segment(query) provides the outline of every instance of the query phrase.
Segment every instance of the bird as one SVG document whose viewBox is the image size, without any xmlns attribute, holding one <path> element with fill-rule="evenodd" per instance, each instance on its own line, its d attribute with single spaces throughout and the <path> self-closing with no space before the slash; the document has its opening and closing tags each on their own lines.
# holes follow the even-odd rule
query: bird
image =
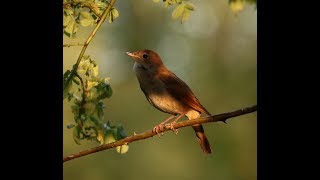
<svg viewBox="0 0 320 180">
<path fill-rule="evenodd" d="M 174 129 L 174 124 L 181 118 L 185 116 L 190 120 L 199 118 L 202 112 L 210 116 L 211 115 L 201 104 L 188 85 L 165 66 L 159 54 L 154 51 L 146 49 L 130 52 L 125 53 L 134 60 L 133 70 L 137 77 L 140 87 L 150 104 L 154 106 L 157 109 L 165 113 L 169 114 L 171 115 L 151 130 L 160 137 L 159 133 L 163 134 L 164 127 L 172 118 L 176 117 L 170 124 L 170 129 L 176 134 L 178 133 L 177 129 Z M 212 151 L 208 140 L 205 134 L 203 126 L 200 123 L 192 126 L 193 129 L 196 135 L 196 139 L 199 143 L 202 150 L 205 154 L 210 154 Z"/>
</svg>

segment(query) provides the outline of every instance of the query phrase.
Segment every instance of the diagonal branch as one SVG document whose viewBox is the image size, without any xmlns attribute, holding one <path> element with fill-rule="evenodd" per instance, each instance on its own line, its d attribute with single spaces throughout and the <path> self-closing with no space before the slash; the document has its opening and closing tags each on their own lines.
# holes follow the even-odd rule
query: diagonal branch
<svg viewBox="0 0 320 180">
<path fill-rule="evenodd" d="M 84 156 L 104 150 L 112 148 L 126 144 L 136 141 L 149 138 L 157 134 L 155 133 L 150 130 L 150 131 L 145 132 L 140 134 L 136 134 L 132 136 L 130 136 L 115 142 L 106 144 L 86 150 L 67 156 L 63 158 L 63 162 L 64 162 Z M 193 120 L 183 121 L 175 124 L 174 127 L 176 129 L 183 128 L 181 127 L 191 126 L 195 124 L 200 124 L 212 122 L 226 122 L 226 120 L 230 118 L 239 116 L 257 111 L 257 105 L 256 105 L 249 107 L 230 112 L 225 113 L 212 116 L 198 118 Z M 170 125 L 167 124 L 164 129 L 164 131 L 166 131 L 170 130 Z"/>
<path fill-rule="evenodd" d="M 110 4 L 108 5 L 106 9 L 103 13 L 100 20 L 88 38 L 84 44 L 82 49 L 79 55 L 78 59 L 71 72 L 66 80 L 63 85 L 63 91 L 67 87 L 69 83 L 73 78 L 76 73 L 81 60 L 87 48 L 87 47 L 97 32 L 100 27 L 107 17 L 116 0 L 111 0 Z"/>
</svg>

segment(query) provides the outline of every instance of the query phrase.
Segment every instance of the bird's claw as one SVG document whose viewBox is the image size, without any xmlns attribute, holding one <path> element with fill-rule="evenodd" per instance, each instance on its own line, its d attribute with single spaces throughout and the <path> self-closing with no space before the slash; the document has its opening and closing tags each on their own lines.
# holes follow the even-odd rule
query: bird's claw
<svg viewBox="0 0 320 180">
<path fill-rule="evenodd" d="M 152 131 L 157 134 L 160 139 L 162 135 L 164 135 L 163 129 L 164 131 L 164 125 L 162 124 L 158 124 L 160 125 L 155 126 Z"/>
<path fill-rule="evenodd" d="M 178 134 L 178 129 L 176 129 L 172 126 L 174 126 L 175 123 L 176 125 L 176 122 L 172 122 L 171 124 L 170 122 L 170 129 L 176 134 Z"/>
</svg>

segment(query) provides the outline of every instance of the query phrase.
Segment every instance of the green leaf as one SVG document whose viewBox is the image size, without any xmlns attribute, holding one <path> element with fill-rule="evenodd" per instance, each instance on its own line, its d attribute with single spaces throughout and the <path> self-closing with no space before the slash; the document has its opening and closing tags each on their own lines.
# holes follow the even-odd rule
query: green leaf
<svg viewBox="0 0 320 180">
<path fill-rule="evenodd" d="M 112 133 L 107 133 L 107 135 L 105 137 L 105 142 L 106 144 L 111 143 L 116 141 Z"/>
<path fill-rule="evenodd" d="M 65 89 L 63 91 L 63 99 L 64 99 L 70 95 L 71 93 L 70 92 L 71 86 L 72 88 L 72 84 L 70 81 L 69 83 L 65 85 Z"/>
<path fill-rule="evenodd" d="M 118 140 L 122 139 L 128 136 L 126 134 L 123 127 L 122 126 L 118 126 L 117 129 L 118 132 L 117 137 Z"/>
<path fill-rule="evenodd" d="M 91 119 L 91 116 L 89 120 L 88 118 L 83 124 L 83 129 L 89 129 L 97 126 L 96 125 Z"/>
<path fill-rule="evenodd" d="M 175 19 L 180 18 L 178 17 L 182 16 L 183 13 L 185 9 L 185 4 L 181 4 L 177 6 L 172 13 L 172 18 Z"/>
<path fill-rule="evenodd" d="M 192 3 L 188 2 L 185 4 L 185 8 L 189 10 L 194 11 L 195 9 L 195 7 Z"/>
<path fill-rule="evenodd" d="M 63 86 L 65 86 L 65 88 L 63 92 L 63 98 L 64 100 L 67 96 L 68 98 L 68 94 L 71 88 L 71 84 L 70 81 L 67 85 L 66 83 L 66 79 L 67 80 L 71 72 L 72 71 L 68 70 L 64 73 L 63 78 Z"/>
<path fill-rule="evenodd" d="M 65 83 L 69 76 L 71 72 L 72 71 L 68 70 L 64 73 L 63 77 L 64 83 Z"/>
<path fill-rule="evenodd" d="M 92 102 L 88 102 L 84 104 L 83 107 L 86 114 L 90 115 L 94 113 L 96 108 L 94 103 Z"/>
<path fill-rule="evenodd" d="M 99 119 L 103 119 L 104 113 L 103 108 L 104 110 L 104 106 L 103 102 L 98 102 L 96 106 L 96 111 Z"/>
<path fill-rule="evenodd" d="M 188 10 L 186 9 L 183 14 L 182 17 L 181 23 L 182 22 L 183 23 L 187 21 L 190 17 L 190 10 Z"/>
<path fill-rule="evenodd" d="M 97 90 L 98 95 L 97 99 L 99 99 L 110 98 L 112 95 L 112 90 L 110 85 L 103 82 L 100 83 L 96 86 L 95 87 Z"/>
<path fill-rule="evenodd" d="M 80 134 L 81 130 L 80 125 L 79 127 L 78 125 L 74 127 L 73 130 L 73 138 L 76 143 L 76 144 L 80 145 Z"/>
<path fill-rule="evenodd" d="M 158 3 L 161 1 L 159 0 L 153 0 L 153 2 Z"/>
</svg>

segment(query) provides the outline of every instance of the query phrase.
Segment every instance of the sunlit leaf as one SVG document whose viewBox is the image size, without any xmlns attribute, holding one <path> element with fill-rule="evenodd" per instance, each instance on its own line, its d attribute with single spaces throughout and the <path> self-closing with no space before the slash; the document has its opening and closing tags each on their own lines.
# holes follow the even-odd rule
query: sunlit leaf
<svg viewBox="0 0 320 180">
<path fill-rule="evenodd" d="M 233 13 L 237 13 L 243 10 L 244 6 L 244 0 L 231 0 L 229 6 L 230 4 L 230 9 L 231 9 Z"/>
<path fill-rule="evenodd" d="M 102 130 L 98 130 L 97 137 L 96 136 L 97 141 L 101 144 L 100 145 L 104 144 L 105 138 L 104 134 Z"/>
<path fill-rule="evenodd" d="M 74 21 L 76 20 L 71 19 L 68 24 L 65 28 L 64 31 L 69 34 L 70 34 L 71 37 L 74 33 L 76 33 L 78 29 L 78 24 Z"/>
<path fill-rule="evenodd" d="M 95 22 L 94 18 L 93 18 L 89 12 L 80 12 L 80 13 L 82 17 L 82 20 L 81 18 L 80 23 L 81 25 L 86 27 L 87 26 L 93 25 Z"/>
<path fill-rule="evenodd" d="M 63 18 L 63 26 L 66 27 L 72 19 L 72 17 L 68 15 L 64 15 Z"/>
<path fill-rule="evenodd" d="M 185 4 L 185 8 L 189 10 L 194 11 L 195 9 L 195 7 L 192 3 L 188 2 Z"/>
<path fill-rule="evenodd" d="M 124 154 L 128 152 L 129 148 L 129 146 L 125 144 L 121 146 L 117 146 L 116 149 L 116 151 L 121 154 Z"/>
<path fill-rule="evenodd" d="M 117 9 L 113 8 L 111 11 L 111 13 L 112 13 L 114 17 L 113 16 L 114 19 L 118 17 L 119 17 L 119 13 Z"/>
<path fill-rule="evenodd" d="M 81 13 L 80 11 L 80 15 L 85 18 L 88 19 L 92 18 L 89 12 L 82 11 Z"/>
<path fill-rule="evenodd" d="M 74 14 L 73 10 L 68 8 L 64 8 L 64 11 L 65 15 L 73 15 Z"/>
<path fill-rule="evenodd" d="M 91 67 L 92 71 L 91 69 L 92 73 L 92 76 L 96 76 L 94 77 L 98 76 L 98 71 L 99 73 L 98 69 L 99 71 L 98 66 L 94 66 L 92 63 Z"/>
<path fill-rule="evenodd" d="M 94 21 L 93 17 L 92 19 L 82 19 L 80 20 L 80 24 L 85 27 L 88 26 L 93 25 L 95 21 Z"/>
<path fill-rule="evenodd" d="M 159 0 L 153 0 L 153 2 L 157 3 L 161 1 Z"/>
<path fill-rule="evenodd" d="M 187 21 L 188 19 L 189 21 L 190 15 L 190 10 L 188 10 L 186 9 L 183 14 L 182 17 L 181 23 L 182 22 L 183 23 Z"/>
<path fill-rule="evenodd" d="M 185 4 L 181 4 L 177 6 L 172 13 L 172 18 L 175 19 L 180 18 L 178 17 L 182 16 L 183 13 L 185 9 Z"/>
</svg>

